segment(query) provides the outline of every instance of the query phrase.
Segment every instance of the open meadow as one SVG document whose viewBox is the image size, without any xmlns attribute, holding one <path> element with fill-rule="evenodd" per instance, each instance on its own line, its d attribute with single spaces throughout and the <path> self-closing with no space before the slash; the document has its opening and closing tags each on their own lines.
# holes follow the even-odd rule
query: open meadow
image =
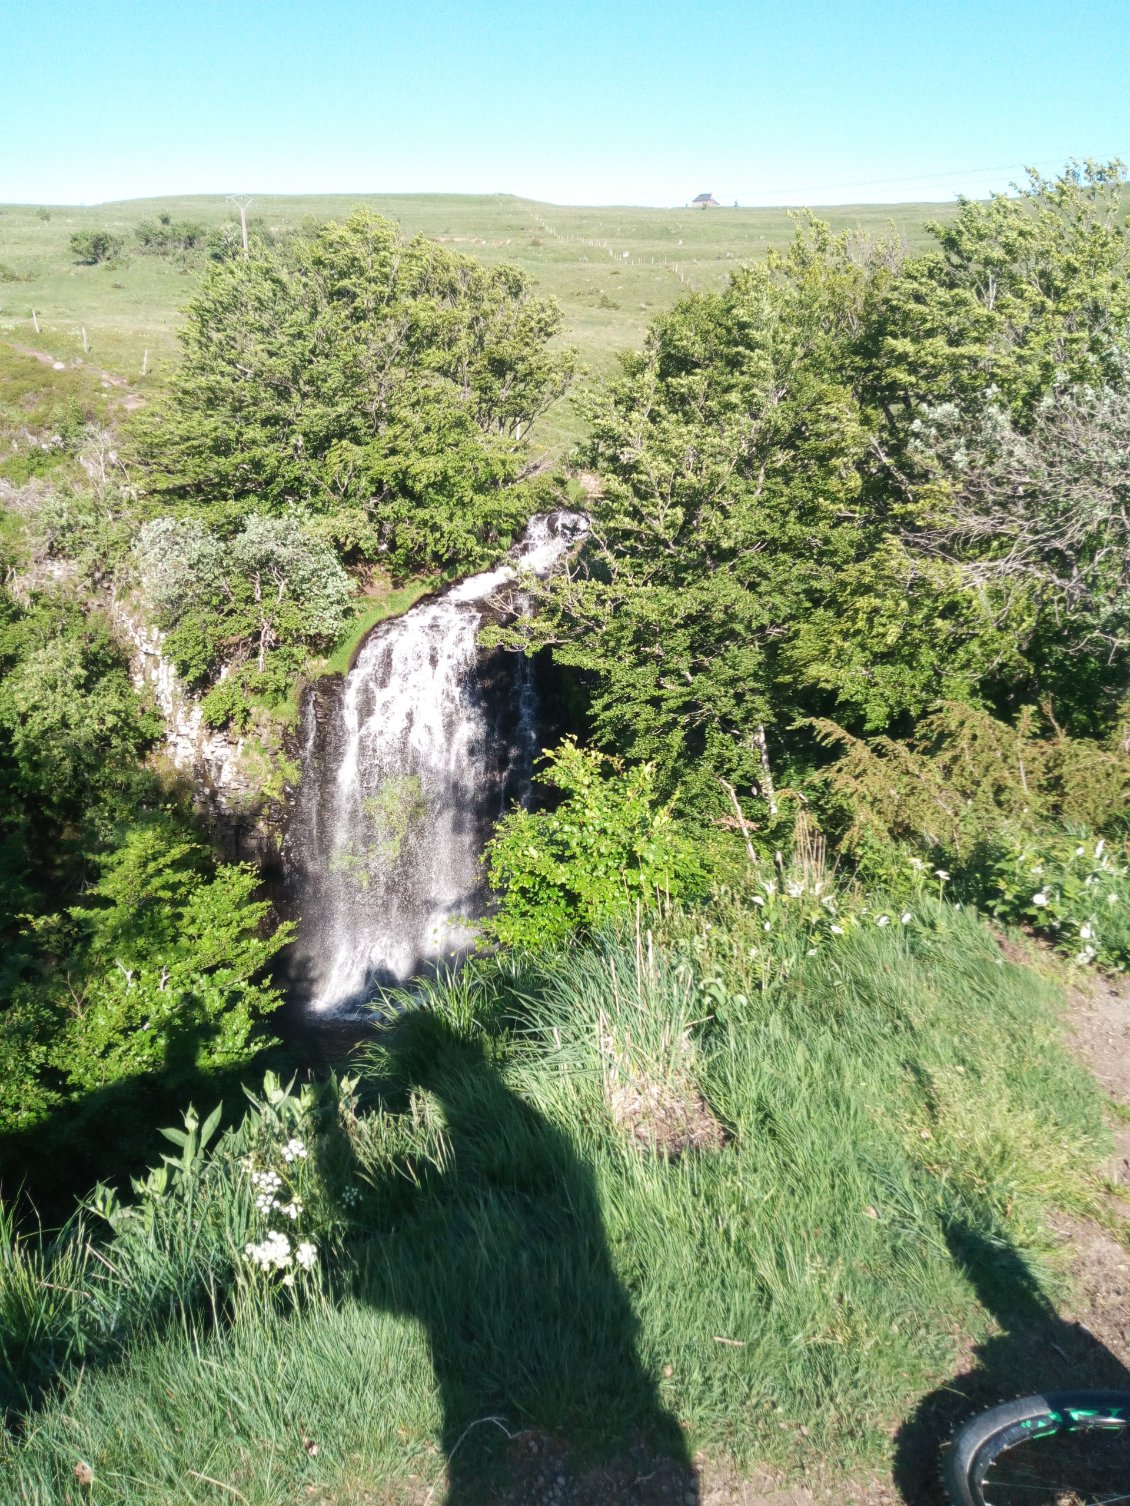
<svg viewBox="0 0 1130 1506">
<path fill-rule="evenodd" d="M 312 221 L 341 220 L 361 204 L 399 222 L 406 234 L 426 234 L 489 265 L 513 262 L 530 276 L 538 293 L 556 298 L 565 313 L 564 341 L 577 347 L 584 365 L 598 375 L 612 369 L 617 351 L 639 347 L 650 320 L 690 290 L 718 290 L 736 266 L 787 245 L 797 229 L 796 213 L 781 209 L 584 207 L 549 205 L 505 195 L 355 195 L 257 197 L 248 213 L 274 234 L 284 234 Z M 136 239 L 137 225 L 163 215 L 215 229 L 238 220 L 238 212 L 222 195 L 125 201 L 85 207 L 0 206 L 0 338 L 42 351 L 69 363 L 80 359 L 118 374 L 140 388 L 160 379 L 162 367 L 175 356 L 178 315 L 195 289 L 206 255 L 143 255 Z M 857 227 L 874 235 L 895 234 L 914 252 L 928 245 L 927 222 L 953 213 L 947 204 L 836 206 L 815 211 L 838 232 Z M 122 255 L 95 265 L 79 265 L 69 245 L 73 233 L 98 229 L 123 237 Z M 542 422 L 541 442 L 554 449 L 579 433 L 572 409 L 560 403 Z"/>
</svg>

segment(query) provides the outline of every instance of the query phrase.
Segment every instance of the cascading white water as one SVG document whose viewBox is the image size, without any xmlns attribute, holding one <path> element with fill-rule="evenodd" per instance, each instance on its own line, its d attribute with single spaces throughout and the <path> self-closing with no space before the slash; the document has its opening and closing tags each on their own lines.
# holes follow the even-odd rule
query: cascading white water
<svg viewBox="0 0 1130 1506">
<path fill-rule="evenodd" d="M 492 820 L 528 790 L 536 741 L 533 683 L 524 659 L 508 656 L 502 684 L 486 682 L 476 639 L 494 593 L 526 571 L 545 576 L 586 528 L 582 515 L 562 512 L 536 517 L 504 565 L 459 584 L 372 631 L 336 700 L 337 715 L 319 716 L 317 697 L 308 698 L 303 774 L 290 844 L 299 874 L 298 966 L 315 1009 L 334 1010 L 361 1003 L 376 986 L 403 981 L 466 949 L 484 898 L 480 854 Z"/>
</svg>

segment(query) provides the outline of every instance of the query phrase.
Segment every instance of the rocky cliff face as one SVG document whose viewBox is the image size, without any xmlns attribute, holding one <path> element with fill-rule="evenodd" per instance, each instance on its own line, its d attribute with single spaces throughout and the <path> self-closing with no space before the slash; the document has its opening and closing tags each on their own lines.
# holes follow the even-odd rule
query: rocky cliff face
<svg viewBox="0 0 1130 1506">
<path fill-rule="evenodd" d="M 228 859 L 252 861 L 267 869 L 278 864 L 283 810 L 281 792 L 271 788 L 277 781 L 270 754 L 257 734 L 244 737 L 210 727 L 204 720 L 201 703 L 185 689 L 163 648 L 164 634 L 135 616 L 127 602 L 115 601 L 112 615 L 118 633 L 128 650 L 135 685 L 152 692 L 165 724 L 164 756 L 173 772 L 191 784 L 194 806 Z"/>
</svg>

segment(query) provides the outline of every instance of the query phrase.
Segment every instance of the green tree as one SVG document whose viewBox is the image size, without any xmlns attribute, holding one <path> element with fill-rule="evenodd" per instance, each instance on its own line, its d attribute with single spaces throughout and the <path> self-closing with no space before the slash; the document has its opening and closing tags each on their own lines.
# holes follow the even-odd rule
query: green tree
<svg viewBox="0 0 1130 1506">
<path fill-rule="evenodd" d="M 254 898 L 260 878 L 249 866 L 212 865 L 199 845 L 182 837 L 163 820 L 132 826 L 102 860 L 99 876 L 69 916 L 77 928 L 75 954 L 81 961 L 68 983 L 69 1006 L 46 1058 L 70 1091 L 85 1091 L 134 1074 L 167 1068 L 174 1056 L 183 1070 L 201 1071 L 226 1066 L 247 1058 L 254 1023 L 282 1002 L 276 988 L 253 981 L 293 932 L 287 925 L 265 935 L 263 925 L 270 903 Z"/>
<path fill-rule="evenodd" d="M 785 753 L 787 730 L 799 717 L 834 706 L 848 720 L 876 727 L 927 704 L 943 687 L 962 695 L 973 672 L 957 635 L 961 612 L 939 566 L 910 572 L 892 520 L 870 497 L 879 417 L 861 404 L 852 382 L 853 343 L 884 264 L 858 265 L 849 246 L 817 227 L 781 263 L 739 271 L 721 294 L 694 294 L 653 324 L 641 355 L 629 356 L 595 403 L 584 460 L 601 473 L 602 493 L 592 504 L 593 532 L 573 568 L 538 589 L 539 612 L 506 635 L 511 643 L 552 644 L 559 659 L 586 672 L 598 736 L 634 760 L 655 760 L 662 789 L 681 783 L 688 800 L 707 809 L 729 809 L 724 781 L 772 802 L 772 764 Z"/>
<path fill-rule="evenodd" d="M 278 689 L 273 678 L 267 676 L 268 656 L 275 649 L 285 685 L 305 650 L 331 644 L 344 624 L 353 588 L 333 548 L 312 536 L 297 518 L 272 518 L 252 514 L 229 540 L 223 540 L 199 518 L 158 518 L 143 527 L 134 550 L 143 588 L 160 626 L 168 631 L 167 647 L 188 683 L 198 690 L 218 680 L 221 670 L 229 672 L 222 684 L 245 689 Z M 232 709 L 237 703 L 225 694 L 222 705 Z"/>
<path fill-rule="evenodd" d="M 348 514 L 347 530 L 359 554 L 384 560 L 395 569 L 471 568 L 495 556 L 527 518 L 541 492 L 530 474 L 524 437 L 532 421 L 565 389 L 573 364 L 570 354 L 550 346 L 562 323 L 557 306 L 534 297 L 524 274 L 511 267 L 487 268 L 423 238 L 405 241 L 394 224 L 364 210 L 276 248 L 257 243 L 252 256 L 220 263 L 208 273 L 182 330 L 183 356 L 165 405 L 158 405 L 142 424 L 141 454 L 152 492 L 209 513 L 219 524 L 252 513 L 281 515 L 297 504 L 315 514 Z"/>
<path fill-rule="evenodd" d="M 1130 330 L 1130 225 L 1124 207 L 1125 164 L 1117 160 L 1105 164 L 1089 161 L 1051 180 L 1030 171 L 1027 189 L 1015 196 L 995 195 L 986 203 L 963 200 L 953 222 L 929 226 L 938 241 L 937 251 L 907 263 L 891 283 L 864 341 L 870 395 L 891 415 L 910 419 L 921 404 L 954 401 L 968 408 L 996 398 L 1022 422 L 1056 381 L 1099 387 L 1123 382 L 1121 351 Z"/>
<path fill-rule="evenodd" d="M 124 238 L 105 229 L 75 232 L 70 239 L 70 250 L 79 263 L 92 265 L 111 260 L 120 254 L 124 245 Z"/>
<path fill-rule="evenodd" d="M 736 273 L 722 293 L 692 295 L 651 325 L 642 354 L 630 356 L 591 406 L 592 431 L 581 458 L 602 477 L 590 536 L 570 571 L 535 589 L 540 612 L 502 635 L 513 647 L 552 645 L 559 660 L 582 671 L 598 740 L 634 759 L 655 760 L 660 783 L 715 816 L 756 790 L 764 819 L 774 814 L 773 777 L 793 781 L 824 756 L 805 728 L 810 717 L 830 717 L 855 734 L 904 733 L 940 699 L 990 706 L 1006 716 L 1049 693 L 1064 697 L 1073 731 L 1105 731 L 1127 689 L 1122 635 L 1127 621 L 1123 397 L 1130 298 L 1130 238 L 1120 213 L 1122 165 L 1088 165 L 1016 198 L 961 206 L 955 225 L 936 228 L 940 250 L 908 262 L 894 246 L 837 236 L 810 218 L 786 255 Z"/>
</svg>

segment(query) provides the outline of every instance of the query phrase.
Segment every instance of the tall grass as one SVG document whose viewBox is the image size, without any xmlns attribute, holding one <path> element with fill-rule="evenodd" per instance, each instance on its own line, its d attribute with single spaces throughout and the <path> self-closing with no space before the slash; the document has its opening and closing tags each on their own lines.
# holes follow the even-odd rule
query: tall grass
<svg viewBox="0 0 1130 1506">
<path fill-rule="evenodd" d="M 124 1225 L 99 1252 L 135 1304 L 118 1360 L 71 1375 L 2 1445 L 14 1501 L 65 1502 L 78 1458 L 92 1466 L 99 1503 L 296 1500 L 320 1491 L 486 1468 L 507 1434 L 540 1429 L 602 1455 L 647 1434 L 676 1453 L 687 1444 L 741 1460 L 873 1462 L 919 1396 L 953 1373 L 958 1344 L 989 1324 L 951 1250 L 955 1229 L 1020 1258 L 1054 1291 L 1057 1278 L 1044 1222 L 1051 1207 L 1090 1208 L 1104 1139 L 1100 1092 L 1062 1048 L 1055 990 L 1007 960 L 973 915 L 931 900 L 905 925 L 871 906 L 839 935 L 814 932 L 809 899 L 800 893 L 772 910 L 736 900 L 704 917 L 672 916 L 539 959 L 504 957 L 463 970 L 388 1029 L 332 1104 L 274 1090 L 193 1172 L 196 1200 L 143 1195 L 129 1238 L 144 1242 L 145 1207 L 154 1206 L 153 1267 L 120 1249 Z M 297 1124 L 310 1142 L 303 1193 L 324 1276 L 300 1290 L 248 1277 L 240 1242 L 257 1217 L 247 1200 L 248 1166 L 266 1164 Z M 146 1318 L 132 1284 L 166 1292 Z M 191 1228 L 212 1230 L 193 1254 Z"/>
</svg>

